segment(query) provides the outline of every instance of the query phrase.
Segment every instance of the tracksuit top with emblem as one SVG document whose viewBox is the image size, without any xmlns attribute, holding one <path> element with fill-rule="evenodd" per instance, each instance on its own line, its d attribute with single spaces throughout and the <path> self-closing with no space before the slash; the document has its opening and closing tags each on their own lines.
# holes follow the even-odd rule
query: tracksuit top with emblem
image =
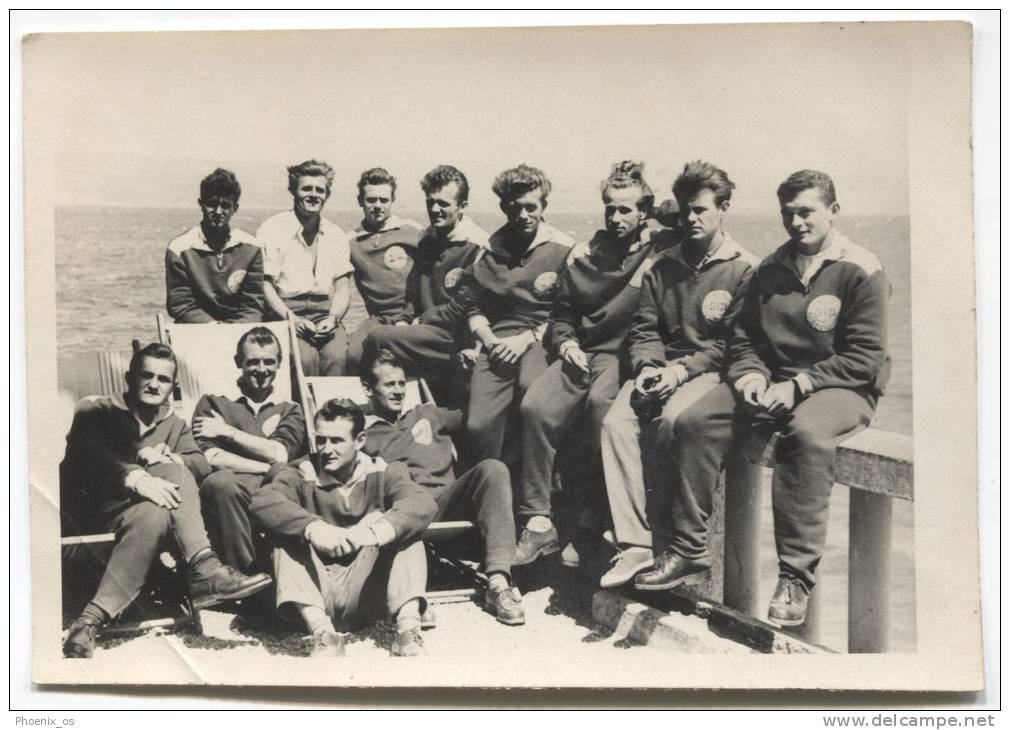
<svg viewBox="0 0 1010 730">
<path fill-rule="evenodd" d="M 796 378 L 804 394 L 830 387 L 857 389 L 875 395 L 881 394 L 890 374 L 890 362 L 886 342 L 887 309 L 891 287 L 878 259 L 869 251 L 853 242 L 837 231 L 833 231 L 825 242 L 823 262 L 817 270 L 807 271 L 808 283 L 804 284 L 794 265 L 795 243 L 787 242 L 762 261 L 753 277 L 730 346 L 732 361 L 729 372 L 731 383 L 750 373 L 759 373 L 774 382 Z"/>
<path fill-rule="evenodd" d="M 234 400 L 218 395 L 204 395 L 198 402 L 193 412 L 193 418 L 210 416 L 216 411 L 227 424 L 246 433 L 276 441 L 284 446 L 288 455 L 288 461 L 292 461 L 307 452 L 306 430 L 304 416 L 300 406 L 289 401 L 268 402 L 256 413 L 245 402 L 244 396 Z M 196 437 L 196 443 L 205 452 L 217 446 L 214 440 L 203 437 Z"/>
<path fill-rule="evenodd" d="M 372 233 L 360 226 L 349 238 L 351 262 L 353 266 L 356 286 L 363 300 L 369 316 L 390 324 L 403 312 L 407 279 L 411 270 L 413 253 L 417 247 L 422 227 L 413 221 L 390 216 L 380 231 Z"/>
<path fill-rule="evenodd" d="M 366 428 L 366 443 L 363 450 L 367 454 L 381 458 L 388 462 L 398 462 L 407 466 L 414 482 L 433 491 L 433 496 L 437 499 L 439 493 L 456 480 L 452 454 L 453 444 L 451 436 L 462 427 L 462 412 L 439 407 L 429 403 L 419 405 L 402 414 L 395 424 L 378 418 Z"/>
<path fill-rule="evenodd" d="M 406 467 L 401 464 L 388 464 L 359 453 L 353 474 L 344 485 L 317 467 L 318 483 L 305 480 L 295 465 L 275 465 L 268 473 L 261 488 L 253 496 L 250 506 L 250 513 L 260 525 L 276 536 L 297 540 L 303 537 L 306 527 L 319 519 L 340 527 L 350 527 L 358 524 L 365 515 L 375 512 L 383 513 L 380 522 L 384 522 L 393 530 L 395 543 L 403 544 L 418 539 L 437 513 L 437 506 L 426 490 L 411 481 Z"/>
<path fill-rule="evenodd" d="M 694 265 L 684 259 L 687 240 L 660 255 L 643 279 L 640 298 L 628 337 L 628 351 L 632 372 L 637 375 L 646 366 L 663 367 L 671 361 L 678 361 L 692 378 L 702 373 L 723 371 L 725 364 L 726 344 L 741 306 L 748 283 L 758 260 L 723 231 L 723 239 L 716 250 Z"/>
<path fill-rule="evenodd" d="M 575 339 L 584 352 L 619 354 L 638 303 L 642 282 L 658 255 L 677 243 L 673 233 L 667 229 L 653 229 L 642 227 L 627 251 L 617 250 L 611 236 L 604 230 L 598 231 L 589 243 L 574 249 L 560 274 L 558 291 L 543 345 L 552 356 L 560 357 L 559 347 L 566 341 Z"/>
<path fill-rule="evenodd" d="M 541 221 L 533 242 L 528 245 L 512 237 L 508 226 L 503 226 L 490 237 L 488 250 L 465 274 L 459 291 L 453 300 L 453 309 L 458 308 L 465 317 L 481 316 L 487 319 L 494 334 L 500 337 L 513 335 L 545 325 L 550 314 L 557 289 L 558 272 L 564 264 L 574 243 L 570 237 L 546 223 Z"/>
<path fill-rule="evenodd" d="M 173 320 L 181 323 L 226 322 L 262 322 L 264 300 L 263 287 L 263 256 L 261 248 L 254 237 L 241 229 L 231 228 L 229 238 L 219 253 L 213 251 L 207 243 L 201 225 L 198 224 L 170 242 L 166 251 L 166 308 Z"/>
<path fill-rule="evenodd" d="M 60 466 L 61 509 L 65 517 L 83 516 L 89 507 L 105 502 L 127 499 L 131 493 L 126 484 L 132 472 L 145 470 L 137 461 L 139 450 L 165 444 L 171 452 L 179 455 L 198 483 L 211 473 L 211 469 L 185 421 L 174 414 L 170 406 L 163 406 L 153 423 L 142 432 L 140 423 L 128 406 L 124 395 L 87 397 L 78 404 L 67 439 L 65 458 Z"/>
<path fill-rule="evenodd" d="M 461 284 L 464 271 L 470 267 L 488 246 L 488 235 L 469 218 L 463 216 L 446 239 L 440 239 L 430 228 L 423 234 L 413 255 L 413 264 L 406 283 L 406 297 L 403 313 L 396 319 L 410 323 L 416 316 L 422 323 L 435 325 L 451 330 L 457 323 L 448 320 L 442 307 L 449 303 Z"/>
</svg>

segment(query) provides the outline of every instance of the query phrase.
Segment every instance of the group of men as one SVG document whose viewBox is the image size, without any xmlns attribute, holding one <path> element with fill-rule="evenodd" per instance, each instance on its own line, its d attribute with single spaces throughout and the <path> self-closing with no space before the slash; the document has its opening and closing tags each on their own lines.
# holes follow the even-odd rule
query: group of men
<svg viewBox="0 0 1010 730">
<path fill-rule="evenodd" d="M 640 163 L 618 162 L 601 185 L 605 227 L 579 244 L 544 220 L 552 183 L 542 171 L 524 164 L 502 172 L 492 184 L 507 222 L 488 237 L 465 213 L 470 189 L 465 174 L 445 164 L 421 179 L 430 224 L 426 229 L 391 214 L 397 181 L 382 167 L 366 170 L 357 183 L 362 225 L 349 236 L 321 215 L 335 176 L 328 164 L 311 159 L 287 170 L 294 209 L 270 217 L 253 236 L 229 225 L 242 192 L 233 174 L 219 168 L 200 183 L 201 223 L 171 242 L 166 255 L 168 311 L 179 322 L 250 322 L 235 351 L 241 395 L 235 400 L 207 393 L 196 406 L 191 427 L 172 414 L 168 403 L 177 365 L 171 349 L 153 344 L 133 356 L 123 397 L 85 399 L 77 410 L 61 474 L 65 529 L 116 531 L 117 543 L 98 591 L 67 634 L 66 656 L 91 656 L 98 629 L 129 606 L 171 526 L 202 604 L 246 598 L 274 582 L 277 611 L 308 629 L 314 656 L 342 656 L 344 634 L 383 612 L 396 618 L 395 655 L 423 654 L 422 628 L 435 624 L 425 600 L 426 560 L 420 537 L 433 520 L 472 519 L 484 540 L 485 609 L 507 626 L 526 622 L 511 570 L 562 550 L 551 503 L 555 476 L 570 462 L 581 508 L 578 527 L 560 559 L 574 567 L 606 537 L 616 551 L 600 585 L 665 591 L 710 568 L 708 534 L 713 490 L 730 448 L 752 428 L 767 426 L 781 431 L 772 490 L 780 577 L 768 611 L 769 620 L 788 627 L 802 624 L 824 544 L 836 446 L 869 423 L 889 373 L 885 319 L 890 287 L 877 259 L 833 227 L 839 207 L 832 178 L 812 169 L 791 174 L 776 191 L 788 241 L 760 263 L 723 228 L 734 186 L 725 171 L 703 161 L 687 163 L 672 187 L 676 206 L 657 208 Z M 273 394 L 283 349 L 271 331 L 255 322 L 291 318 L 305 374 L 359 376 L 371 401 L 368 417 L 350 400 L 328 400 L 312 415 Z M 408 375 L 429 381 L 438 402 L 404 409 Z M 313 419 L 314 441 L 308 444 L 305 417 Z"/>
</svg>

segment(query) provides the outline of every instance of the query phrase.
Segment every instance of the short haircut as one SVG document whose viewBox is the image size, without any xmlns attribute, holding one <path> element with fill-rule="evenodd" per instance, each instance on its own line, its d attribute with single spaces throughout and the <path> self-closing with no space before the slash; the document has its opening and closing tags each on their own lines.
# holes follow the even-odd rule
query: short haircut
<svg viewBox="0 0 1010 730">
<path fill-rule="evenodd" d="M 651 215 L 655 199 L 653 192 L 644 179 L 644 163 L 632 159 L 612 164 L 611 174 L 601 182 L 601 193 L 604 199 L 609 189 L 626 189 L 638 186 L 641 192 L 637 205 L 639 210 Z"/>
<path fill-rule="evenodd" d="M 365 416 L 361 408 L 350 399 L 337 398 L 326 401 L 316 412 L 314 422 L 317 423 L 321 421 L 332 422 L 342 418 L 350 420 L 352 424 L 352 434 L 355 438 L 365 430 Z"/>
<path fill-rule="evenodd" d="M 235 358 L 236 362 L 240 367 L 244 359 L 244 348 L 247 343 L 251 343 L 263 347 L 272 344 L 276 344 L 278 351 L 278 363 L 280 363 L 282 358 L 282 350 L 279 339 L 276 336 L 273 331 L 266 327 L 258 326 L 247 331 L 242 335 L 237 344 Z"/>
<path fill-rule="evenodd" d="M 172 362 L 177 373 L 178 367 L 177 357 L 174 352 L 169 346 L 156 342 L 152 342 L 137 350 L 133 354 L 130 361 L 128 373 L 135 374 L 141 366 L 142 362 L 145 358 L 168 360 Z"/>
<path fill-rule="evenodd" d="M 819 191 L 820 196 L 825 205 L 830 206 L 837 201 L 834 182 L 828 174 L 815 170 L 805 169 L 793 173 L 777 188 L 777 196 L 781 205 L 791 201 L 804 190 L 815 188 Z"/>
<path fill-rule="evenodd" d="M 207 202 L 214 198 L 221 198 L 233 200 L 237 204 L 241 195 L 241 187 L 235 175 L 231 171 L 221 168 L 217 168 L 200 182 L 200 200 Z"/>
<path fill-rule="evenodd" d="M 296 191 L 298 186 L 298 182 L 301 177 L 310 177 L 321 176 L 325 177 L 327 191 L 329 194 L 335 175 L 335 171 L 330 165 L 323 161 L 314 159 L 309 159 L 297 165 L 287 167 L 288 179 L 288 189 L 293 195 Z"/>
<path fill-rule="evenodd" d="M 469 186 L 466 176 L 458 169 L 451 165 L 439 165 L 425 174 L 420 183 L 423 192 L 428 195 L 438 191 L 452 183 L 456 183 L 458 187 L 457 203 L 468 202 Z"/>
<path fill-rule="evenodd" d="M 396 178 L 389 173 L 386 169 L 379 167 L 375 167 L 367 170 L 362 173 L 357 184 L 358 190 L 358 200 L 359 204 L 363 201 L 364 195 L 364 189 L 366 185 L 390 185 L 391 189 L 391 198 L 395 199 L 396 189 Z"/>
<path fill-rule="evenodd" d="M 374 386 L 376 382 L 375 373 L 375 369 L 381 365 L 388 365 L 402 369 L 406 375 L 407 371 L 407 365 L 406 361 L 398 356 L 390 350 L 385 348 L 381 348 L 376 351 L 366 356 L 360 367 L 361 376 L 361 380 L 370 386 Z"/>
<path fill-rule="evenodd" d="M 672 189 L 674 195 L 682 209 L 686 207 L 686 203 L 705 189 L 711 190 L 718 205 L 730 200 L 735 186 L 725 171 L 707 162 L 697 160 L 686 164 L 674 183 Z"/>
<path fill-rule="evenodd" d="M 544 203 L 551 192 L 552 186 L 550 180 L 541 170 L 521 163 L 516 167 L 508 169 L 500 173 L 493 181 L 492 190 L 502 202 L 524 195 L 534 190 L 540 190 L 541 199 Z"/>
</svg>

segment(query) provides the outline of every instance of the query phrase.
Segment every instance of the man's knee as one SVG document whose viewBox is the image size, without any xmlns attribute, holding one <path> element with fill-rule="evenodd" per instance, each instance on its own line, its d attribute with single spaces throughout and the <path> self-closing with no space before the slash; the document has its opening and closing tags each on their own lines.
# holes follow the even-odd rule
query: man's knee
<svg viewBox="0 0 1010 730">
<path fill-rule="evenodd" d="M 794 417 L 784 435 L 785 439 L 793 449 L 807 453 L 817 453 L 826 454 L 834 451 L 834 441 L 831 433 L 826 431 L 818 419 L 808 416 L 798 416 Z"/>
<path fill-rule="evenodd" d="M 196 487 L 195 479 L 187 467 L 183 464 L 172 463 L 162 463 L 151 466 L 146 470 L 152 475 L 166 480 L 181 487 L 186 486 Z"/>
<path fill-rule="evenodd" d="M 228 470 L 215 471 L 204 479 L 200 487 L 201 496 L 206 500 L 216 503 L 239 501 L 243 495 L 243 491 L 238 483 L 237 474 Z"/>
<path fill-rule="evenodd" d="M 526 396 L 521 400 L 520 407 L 520 416 L 524 424 L 535 426 L 545 422 L 548 411 L 548 406 L 545 400 L 536 396 L 537 394 L 532 390 L 527 392 Z"/>
<path fill-rule="evenodd" d="M 656 420 L 657 425 L 665 423 L 672 433 L 672 437 L 683 442 L 699 441 L 705 439 L 713 419 L 719 415 L 718 411 L 712 407 L 708 407 L 702 402 L 686 409 L 671 419 L 664 413 Z"/>
<path fill-rule="evenodd" d="M 135 530 L 160 541 L 166 537 L 169 529 L 171 516 L 170 511 L 144 500 L 129 507 L 122 521 L 122 530 Z"/>
<path fill-rule="evenodd" d="M 499 460 L 495 459 L 484 459 L 477 464 L 474 468 L 479 477 L 479 481 L 485 490 L 490 489 L 501 489 L 511 494 L 511 480 L 510 473 L 507 466 Z"/>
</svg>

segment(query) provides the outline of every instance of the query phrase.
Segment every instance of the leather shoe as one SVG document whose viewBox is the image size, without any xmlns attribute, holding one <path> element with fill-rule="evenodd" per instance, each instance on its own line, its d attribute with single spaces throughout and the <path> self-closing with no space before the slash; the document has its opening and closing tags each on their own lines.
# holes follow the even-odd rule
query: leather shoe
<svg viewBox="0 0 1010 730">
<path fill-rule="evenodd" d="M 518 591 L 513 585 L 505 589 L 489 590 L 485 593 L 484 610 L 494 615 L 499 622 L 511 626 L 523 625 L 525 621 L 525 614 Z"/>
<path fill-rule="evenodd" d="M 312 638 L 313 644 L 309 654 L 311 658 L 329 657 L 334 658 L 345 657 L 345 643 L 342 635 L 328 629 L 324 629 L 313 634 Z"/>
<path fill-rule="evenodd" d="M 654 569 L 636 576 L 634 586 L 637 590 L 648 591 L 660 591 L 672 589 L 694 575 L 706 572 L 711 568 L 710 558 L 694 560 L 682 557 L 672 552 L 666 552 L 655 558 L 655 565 Z"/>
<path fill-rule="evenodd" d="M 556 553 L 560 549 L 557 529 L 552 525 L 547 531 L 537 532 L 524 527 L 517 543 L 516 553 L 513 562 L 513 566 L 522 566 L 530 564 L 542 557 Z"/>
<path fill-rule="evenodd" d="M 226 565 L 222 565 L 207 576 L 195 576 L 190 578 L 190 598 L 195 609 L 203 608 L 223 602 L 248 597 L 268 587 L 272 582 L 271 577 L 263 572 L 248 576 Z"/>
<path fill-rule="evenodd" d="M 809 597 L 809 590 L 802 580 L 794 576 L 783 574 L 779 577 L 777 586 L 770 603 L 768 611 L 768 622 L 781 626 L 789 627 L 802 625 L 805 621 Z"/>
<path fill-rule="evenodd" d="M 393 656 L 411 657 L 424 655 L 426 653 L 421 633 L 419 629 L 409 629 L 409 630 L 398 633 L 391 644 L 390 653 Z"/>
<path fill-rule="evenodd" d="M 81 615 L 70 627 L 67 638 L 63 646 L 63 656 L 69 658 L 92 658 L 96 643 L 97 633 L 100 623 L 98 619 L 87 615 Z"/>
</svg>

